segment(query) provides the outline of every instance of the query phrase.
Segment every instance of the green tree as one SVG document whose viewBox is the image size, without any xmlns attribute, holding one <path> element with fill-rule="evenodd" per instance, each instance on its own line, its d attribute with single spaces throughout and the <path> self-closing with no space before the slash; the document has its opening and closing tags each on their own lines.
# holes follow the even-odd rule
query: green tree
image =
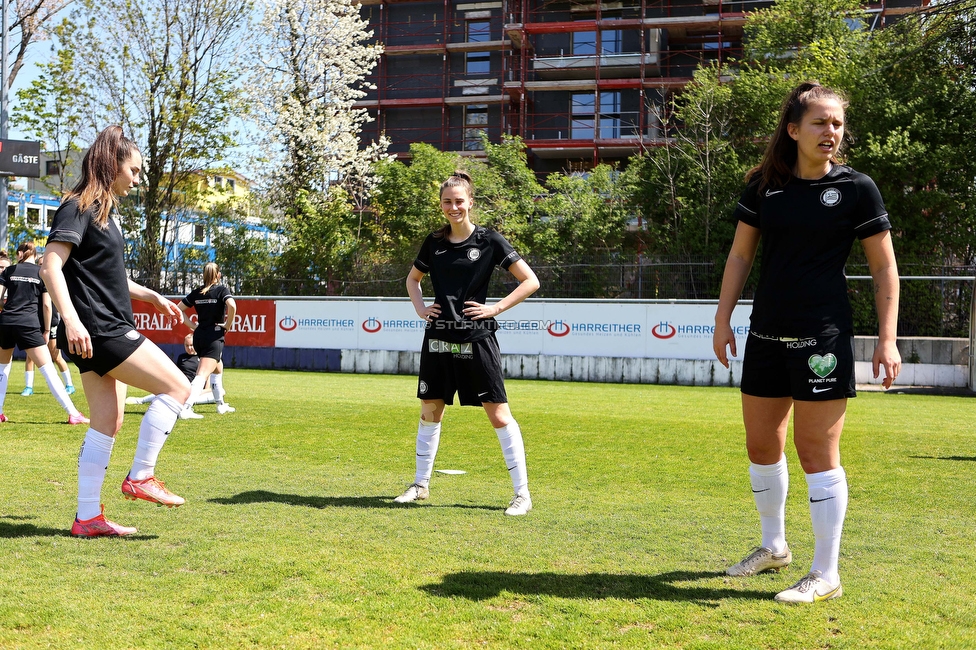
<svg viewBox="0 0 976 650">
<path fill-rule="evenodd" d="M 37 64 L 39 74 L 28 87 L 17 91 L 18 103 L 12 111 L 11 121 L 29 135 L 41 140 L 47 153 L 53 156 L 58 163 L 57 184 L 48 182 L 49 190 L 60 196 L 70 181 L 67 175 L 70 167 L 78 158 L 80 136 L 84 127 L 94 128 L 90 109 L 93 100 L 88 86 L 76 65 L 77 54 L 73 45 L 77 29 L 71 20 L 65 19 L 52 30 L 56 40 L 50 61 Z"/>
<path fill-rule="evenodd" d="M 282 288 L 277 280 L 276 266 L 280 258 L 279 242 L 283 240 L 282 234 L 272 226 L 266 232 L 254 229 L 255 220 L 266 226 L 272 223 L 270 219 L 252 216 L 267 211 L 266 201 L 250 196 L 248 199 L 233 199 L 217 203 L 210 208 L 205 217 L 206 227 L 209 233 L 215 261 L 220 268 L 225 280 L 236 294 L 264 295 L 281 293 Z"/>
<path fill-rule="evenodd" d="M 122 124 L 141 146 L 145 169 L 143 183 L 123 214 L 127 229 L 140 240 L 135 257 L 140 281 L 156 289 L 161 285 L 165 262 L 164 245 L 174 237 L 175 216 L 197 205 L 190 180 L 196 170 L 212 168 L 236 142 L 232 122 L 245 111 L 239 86 L 238 48 L 246 41 L 252 4 L 250 0 L 148 0 L 84 0 L 82 15 L 75 20 L 86 27 L 78 39 L 76 50 L 82 58 L 87 79 L 103 109 L 101 119 Z"/>
<path fill-rule="evenodd" d="M 472 169 L 471 161 L 462 161 L 457 154 L 439 151 L 427 143 L 415 143 L 410 146 L 411 161 L 409 165 L 393 160 L 380 162 L 376 166 L 378 181 L 372 203 L 373 211 L 373 249 L 379 254 L 373 260 L 402 265 L 405 270 L 415 257 L 425 236 L 444 225 L 444 218 L 439 208 L 438 195 L 440 184 L 457 169 Z M 477 196 L 475 210 L 476 216 L 480 208 Z"/>
</svg>

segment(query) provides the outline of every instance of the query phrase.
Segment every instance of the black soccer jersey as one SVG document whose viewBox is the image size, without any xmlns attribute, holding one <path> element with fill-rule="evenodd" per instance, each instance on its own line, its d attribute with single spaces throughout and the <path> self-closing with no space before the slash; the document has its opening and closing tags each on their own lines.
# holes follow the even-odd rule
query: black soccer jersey
<svg viewBox="0 0 976 650">
<path fill-rule="evenodd" d="M 761 230 L 762 247 L 759 285 L 756 292 L 750 326 L 755 332 L 772 336 L 799 337 L 837 334 L 852 330 L 853 324 L 844 270 L 854 240 L 867 238 L 891 228 L 882 198 L 872 179 L 846 166 L 835 165 L 827 175 L 817 180 L 806 180 L 792 177 L 784 187 L 759 189 L 760 177 L 752 178 L 734 212 L 735 219 Z"/>
<path fill-rule="evenodd" d="M 135 329 L 134 321 L 123 254 L 124 240 L 120 226 L 112 219 L 102 228 L 94 224 L 93 219 L 98 209 L 97 203 L 82 214 L 78 209 L 77 201 L 73 199 L 61 205 L 55 214 L 48 242 L 63 242 L 72 244 L 73 248 L 63 270 L 70 298 L 81 322 L 92 336 L 118 336 Z"/>
<path fill-rule="evenodd" d="M 195 308 L 198 316 L 198 326 L 211 326 L 224 322 L 225 302 L 232 297 L 230 291 L 226 286 L 217 284 L 211 287 L 206 293 L 201 292 L 204 287 L 198 287 L 180 301 L 186 306 Z"/>
<path fill-rule="evenodd" d="M 21 263 L 6 268 L 0 275 L 0 285 L 6 287 L 7 294 L 3 309 L 0 313 L 0 325 L 21 327 L 40 328 L 39 307 L 42 294 L 46 293 L 46 289 L 39 276 L 39 268 L 36 264 L 28 263 Z"/>
<path fill-rule="evenodd" d="M 521 258 L 505 238 L 493 231 L 477 225 L 471 236 L 463 242 L 453 243 L 446 238 L 437 238 L 431 235 L 426 238 L 414 263 L 417 270 L 430 275 L 435 301 L 441 307 L 441 314 L 428 325 L 428 336 L 454 342 L 463 342 L 479 340 L 488 336 L 498 328 L 494 318 L 475 321 L 463 314 L 464 302 L 471 300 L 484 305 L 487 298 L 488 284 L 495 265 L 506 269 Z"/>
</svg>

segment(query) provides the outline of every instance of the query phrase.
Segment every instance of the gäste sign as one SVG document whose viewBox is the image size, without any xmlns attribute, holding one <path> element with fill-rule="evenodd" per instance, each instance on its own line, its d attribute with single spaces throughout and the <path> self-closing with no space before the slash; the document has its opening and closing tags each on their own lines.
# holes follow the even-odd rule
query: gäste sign
<svg viewBox="0 0 976 650">
<path fill-rule="evenodd" d="M 40 142 L 12 140 L 0 140 L 0 176 L 40 177 Z"/>
</svg>

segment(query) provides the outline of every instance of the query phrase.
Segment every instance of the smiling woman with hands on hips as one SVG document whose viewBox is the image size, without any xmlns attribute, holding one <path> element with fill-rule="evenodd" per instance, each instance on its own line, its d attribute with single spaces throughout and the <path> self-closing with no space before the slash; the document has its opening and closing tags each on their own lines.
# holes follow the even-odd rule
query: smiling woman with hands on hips
<svg viewBox="0 0 976 650">
<path fill-rule="evenodd" d="M 457 392 L 461 406 L 482 406 L 499 439 L 515 493 L 504 514 L 514 516 L 525 515 L 533 507 L 528 487 L 524 445 L 520 429 L 510 410 L 504 384 L 500 352 L 495 335 L 498 326 L 494 317 L 521 302 L 540 287 L 537 277 L 528 265 L 501 235 L 473 223 L 470 215 L 474 202 L 474 191 L 470 176 L 464 172 L 456 172 L 440 186 L 440 207 L 448 224 L 425 239 L 407 279 L 406 288 L 417 314 L 427 322 L 422 350 L 417 396 L 421 401 L 421 413 L 416 442 L 416 473 L 414 483 L 394 501 L 404 503 L 428 499 L 429 484 L 439 443 L 443 413 L 447 404 L 452 404 Z M 508 269 L 520 284 L 508 295 L 492 305 L 485 304 L 489 281 L 496 265 Z M 429 273 L 434 293 L 434 302 L 428 306 L 424 301 L 420 281 Z"/>
<path fill-rule="evenodd" d="M 89 405 L 91 422 L 78 457 L 78 511 L 70 533 L 80 537 L 132 535 L 137 529 L 107 521 L 100 506 L 100 495 L 115 439 L 123 423 L 126 384 L 157 394 L 142 420 L 132 466 L 121 486 L 123 496 L 173 507 L 184 504 L 184 499 L 169 491 L 155 476 L 156 460 L 191 390 L 188 380 L 160 349 L 135 329 L 131 299 L 150 303 L 176 323 L 182 322 L 182 312 L 169 299 L 128 279 L 123 257 L 124 237 L 113 215 L 118 200 L 138 185 L 143 160 L 135 143 L 124 135 L 120 126 L 111 126 L 100 132 L 82 162 L 81 181 L 65 195 L 52 223 L 41 275 L 62 317 L 57 338 L 63 354 L 78 366 Z"/>
<path fill-rule="evenodd" d="M 838 597 L 843 593 L 838 568 L 840 539 L 848 502 L 847 477 L 840 463 L 839 444 L 849 398 L 855 397 L 852 313 L 843 269 L 855 240 L 860 240 L 872 275 L 879 325 L 879 340 L 873 356 L 874 377 L 884 370 L 883 386 L 888 389 L 900 371 L 901 361 L 896 345 L 899 282 L 887 212 L 875 183 L 867 176 L 841 164 L 837 158 L 844 136 L 846 102 L 834 91 L 811 81 L 798 85 L 783 103 L 778 124 L 760 164 L 747 174 L 747 186 L 732 216 L 739 222 L 725 269 L 712 344 L 717 358 L 728 368 L 727 348 L 734 357 L 737 351 L 730 319 L 762 241 L 760 271 L 743 362 L 741 392 L 751 486 L 761 521 L 762 541 L 747 557 L 727 570 L 728 575 L 743 576 L 787 567 L 793 559 L 785 536 L 785 506 L 788 484 L 785 447 L 789 417 L 793 412 L 795 448 L 807 482 L 815 545 L 810 573 L 774 598 L 782 602 L 814 602 Z"/>
</svg>

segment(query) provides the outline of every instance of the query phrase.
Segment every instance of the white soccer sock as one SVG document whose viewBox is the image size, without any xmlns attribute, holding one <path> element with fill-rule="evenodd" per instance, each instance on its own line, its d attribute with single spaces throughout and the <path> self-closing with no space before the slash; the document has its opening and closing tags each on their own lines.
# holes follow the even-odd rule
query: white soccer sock
<svg viewBox="0 0 976 650">
<path fill-rule="evenodd" d="M 840 542 L 848 501 L 848 487 L 845 470 L 841 467 L 827 471 L 806 475 L 810 504 L 812 526 L 815 537 L 815 551 L 811 570 L 819 570 L 822 574 L 822 578 L 830 584 L 835 585 L 840 582 L 838 567 Z"/>
<path fill-rule="evenodd" d="M 9 362 L 1 367 L 0 368 L 0 414 L 2 414 L 6 395 L 9 378 L 11 372 L 12 362 Z"/>
<path fill-rule="evenodd" d="M 46 382 L 49 389 L 54 396 L 61 407 L 70 415 L 76 415 L 80 413 L 74 405 L 59 377 L 56 367 L 54 363 L 48 363 L 43 366 L 39 367 L 38 370 Z"/>
<path fill-rule="evenodd" d="M 33 388 L 34 380 L 34 370 L 30 371 L 25 371 L 25 387 L 29 388 Z"/>
<path fill-rule="evenodd" d="M 202 375 L 197 375 L 191 382 L 191 389 L 190 394 L 187 400 L 183 405 L 182 409 L 191 409 L 197 397 L 201 394 L 206 382 L 206 377 Z"/>
<path fill-rule="evenodd" d="M 528 481 L 524 445 L 519 425 L 513 420 L 508 425 L 494 429 L 498 437 L 516 495 L 522 493 L 528 494 L 527 485 Z"/>
<path fill-rule="evenodd" d="M 753 495 L 761 521 L 762 537 L 761 546 L 768 548 L 774 553 L 782 553 L 786 548 L 785 525 L 785 506 L 789 481 L 786 458 L 784 454 L 778 463 L 770 465 L 750 464 L 749 471 Z"/>
<path fill-rule="evenodd" d="M 416 468 L 415 483 L 427 486 L 431 477 L 439 444 L 442 422 L 427 422 L 420 419 L 416 442 Z"/>
<path fill-rule="evenodd" d="M 78 502 L 77 519 L 86 520 L 97 516 L 101 513 L 100 504 L 100 493 L 111 455 L 115 439 L 90 428 L 87 432 L 79 454 L 78 465 Z"/>
<path fill-rule="evenodd" d="M 167 394 L 159 394 L 147 410 L 141 422 L 139 436 L 132 467 L 129 474 L 132 480 L 139 481 L 153 476 L 158 456 L 169 434 L 172 430 L 177 420 L 182 407 L 177 401 Z"/>
<path fill-rule="evenodd" d="M 223 395 L 224 393 L 222 385 L 222 374 L 210 374 L 210 384 L 215 403 L 219 405 L 223 403 Z"/>
<path fill-rule="evenodd" d="M 67 386 L 72 386 L 73 384 L 71 376 L 70 367 L 68 370 L 62 371 L 60 373 L 64 383 Z"/>
</svg>

